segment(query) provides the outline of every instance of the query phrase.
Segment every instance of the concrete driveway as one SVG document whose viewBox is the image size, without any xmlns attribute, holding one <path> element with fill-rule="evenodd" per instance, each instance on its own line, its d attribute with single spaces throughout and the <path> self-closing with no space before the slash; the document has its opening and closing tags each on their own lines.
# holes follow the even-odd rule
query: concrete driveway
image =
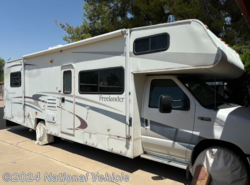
<svg viewBox="0 0 250 185">
<path fill-rule="evenodd" d="M 190 179 L 189 181 L 185 179 L 185 170 L 180 169 L 144 159 L 139 158 L 131 159 L 104 151 L 77 143 L 70 143 L 59 138 L 55 138 L 55 142 L 49 145 L 39 146 L 35 144 L 36 135 L 35 132 L 29 132 L 29 129 L 18 125 L 17 127 L 7 128 L 0 130 L 0 184 L 62 184 L 66 185 L 75 184 L 133 184 L 153 185 L 155 184 L 177 185 L 190 184 Z M 94 183 L 94 179 L 91 173 L 102 175 L 105 177 L 106 173 L 112 176 L 112 173 L 116 173 L 113 175 L 129 175 L 128 183 L 124 181 L 112 182 L 105 181 L 101 182 L 97 180 Z M 74 182 L 61 179 L 64 182 L 59 182 L 59 179 L 56 179 L 60 173 L 72 176 L 73 174 L 78 176 L 82 175 L 86 176 L 89 171 L 89 173 L 87 182 Z M 23 173 L 21 179 L 17 179 L 18 182 L 6 182 L 2 179 L 5 173 L 9 173 L 15 181 L 15 173 L 19 174 Z M 51 172 L 51 178 L 54 174 L 54 182 L 49 182 L 48 176 Z M 40 173 L 38 183 L 34 178 L 37 173 Z M 0 125 L 3 124 L 3 120 L 0 120 Z M 29 178 L 32 182 L 25 181 Z M 26 180 L 23 182 L 20 180 Z"/>
</svg>

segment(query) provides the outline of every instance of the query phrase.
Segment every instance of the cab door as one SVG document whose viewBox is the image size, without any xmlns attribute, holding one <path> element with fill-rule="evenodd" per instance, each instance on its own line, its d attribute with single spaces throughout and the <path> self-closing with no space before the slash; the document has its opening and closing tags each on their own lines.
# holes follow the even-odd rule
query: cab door
<svg viewBox="0 0 250 185">
<path fill-rule="evenodd" d="M 60 102 L 61 122 L 61 132 L 70 135 L 74 135 L 74 120 L 75 122 L 74 115 L 74 108 L 75 102 L 74 95 L 75 97 L 74 87 L 75 83 L 74 78 L 75 80 L 74 73 L 74 66 L 72 65 L 66 65 L 61 67 L 61 93 Z"/>
<path fill-rule="evenodd" d="M 146 81 L 146 85 L 144 91 L 142 110 L 143 123 L 142 132 L 142 141 L 143 147 L 146 152 L 154 155 L 158 155 L 163 157 L 174 158 L 180 160 L 185 161 L 186 157 L 186 151 L 191 140 L 194 123 L 195 109 L 195 105 L 194 100 L 192 96 L 176 77 L 166 76 L 160 77 L 148 77 Z M 168 95 L 172 97 L 174 101 L 173 104 L 173 109 L 171 113 L 163 113 L 159 112 L 158 105 L 160 95 Z"/>
</svg>

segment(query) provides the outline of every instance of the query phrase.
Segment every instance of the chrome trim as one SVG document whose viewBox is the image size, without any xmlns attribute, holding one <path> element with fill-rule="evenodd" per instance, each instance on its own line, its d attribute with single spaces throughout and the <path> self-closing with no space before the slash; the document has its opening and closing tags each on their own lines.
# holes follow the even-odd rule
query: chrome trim
<svg viewBox="0 0 250 185">
<path fill-rule="evenodd" d="M 185 169 L 186 170 L 188 166 L 188 163 L 178 162 L 180 161 L 175 161 L 171 159 L 169 159 L 158 157 L 151 155 L 146 154 L 142 154 L 141 157 L 142 158 L 148 159 L 154 161 L 165 164 L 169 165 L 183 169 Z"/>
</svg>

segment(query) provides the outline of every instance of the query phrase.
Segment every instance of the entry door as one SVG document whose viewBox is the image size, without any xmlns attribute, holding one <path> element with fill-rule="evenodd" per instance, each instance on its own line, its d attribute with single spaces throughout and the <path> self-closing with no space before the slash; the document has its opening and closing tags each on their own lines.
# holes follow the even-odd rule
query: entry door
<svg viewBox="0 0 250 185">
<path fill-rule="evenodd" d="M 22 124 L 24 123 L 23 110 L 24 112 L 23 105 L 23 101 L 22 103 L 23 97 L 23 89 L 22 91 L 23 82 L 21 69 L 22 70 L 20 66 L 16 66 L 16 67 L 11 68 L 11 71 L 9 75 L 10 75 L 5 81 L 6 84 L 4 84 L 6 89 L 5 95 L 6 113 L 6 118 L 11 120 L 20 124 Z"/>
<path fill-rule="evenodd" d="M 185 160 L 186 151 L 190 142 L 192 137 L 192 133 L 194 122 L 194 116 L 195 106 L 193 98 L 180 82 L 175 77 L 171 78 L 172 77 L 148 77 L 145 90 L 144 99 L 143 109 L 142 113 L 143 117 L 142 138 L 143 146 L 145 151 L 152 154 L 162 156 L 173 158 L 181 160 Z M 159 112 L 158 105 L 160 95 L 167 95 L 171 96 L 175 100 L 179 101 L 174 101 L 173 106 L 174 107 L 171 113 L 163 113 Z"/>
<path fill-rule="evenodd" d="M 74 135 L 74 89 L 75 82 L 74 81 L 74 68 L 72 65 L 68 65 L 66 66 L 62 66 L 61 75 L 61 95 L 60 99 L 61 119 L 61 132 L 70 135 Z"/>
</svg>

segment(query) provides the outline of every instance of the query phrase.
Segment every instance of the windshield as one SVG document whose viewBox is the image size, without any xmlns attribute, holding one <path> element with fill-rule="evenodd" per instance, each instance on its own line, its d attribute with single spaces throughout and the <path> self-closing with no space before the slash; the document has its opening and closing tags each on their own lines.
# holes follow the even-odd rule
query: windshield
<svg viewBox="0 0 250 185">
<path fill-rule="evenodd" d="M 179 77 L 178 79 L 182 82 L 195 97 L 199 102 L 200 104 L 206 108 L 212 109 L 215 108 L 215 95 L 216 97 L 216 107 L 217 107 L 225 103 L 226 101 L 221 95 L 216 92 L 205 82 L 197 78 L 183 77 Z"/>
</svg>

